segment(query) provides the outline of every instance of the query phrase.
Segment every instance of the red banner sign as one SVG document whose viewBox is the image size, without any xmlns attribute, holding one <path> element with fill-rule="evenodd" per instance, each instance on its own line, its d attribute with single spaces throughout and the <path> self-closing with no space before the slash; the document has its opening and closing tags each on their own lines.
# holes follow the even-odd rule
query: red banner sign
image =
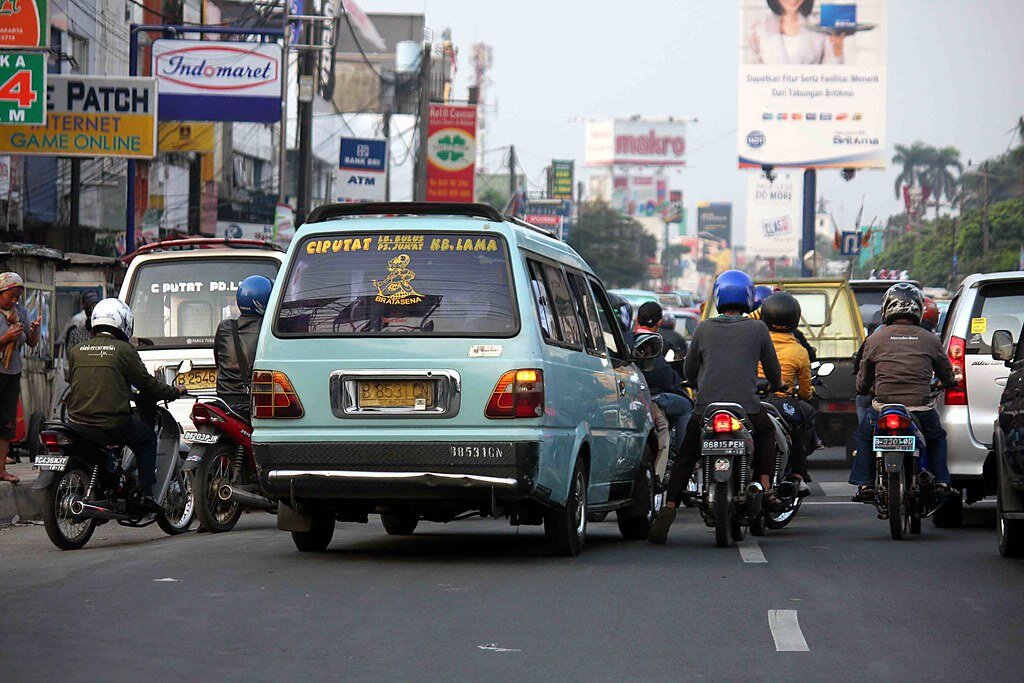
<svg viewBox="0 0 1024 683">
<path fill-rule="evenodd" d="M 477 110 L 476 106 L 431 104 L 429 113 L 426 200 L 430 202 L 473 202 L 475 198 L 475 170 Z"/>
</svg>

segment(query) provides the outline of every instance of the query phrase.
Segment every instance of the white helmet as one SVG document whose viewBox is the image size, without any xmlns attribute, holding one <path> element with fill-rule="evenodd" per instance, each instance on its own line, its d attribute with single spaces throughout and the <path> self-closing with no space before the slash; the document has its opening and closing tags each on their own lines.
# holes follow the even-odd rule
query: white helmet
<svg viewBox="0 0 1024 683">
<path fill-rule="evenodd" d="M 94 331 L 104 328 L 122 337 L 125 341 L 130 340 L 133 334 L 134 322 L 134 317 L 131 310 L 127 304 L 115 298 L 107 298 L 98 302 L 93 309 L 90 319 Z"/>
</svg>

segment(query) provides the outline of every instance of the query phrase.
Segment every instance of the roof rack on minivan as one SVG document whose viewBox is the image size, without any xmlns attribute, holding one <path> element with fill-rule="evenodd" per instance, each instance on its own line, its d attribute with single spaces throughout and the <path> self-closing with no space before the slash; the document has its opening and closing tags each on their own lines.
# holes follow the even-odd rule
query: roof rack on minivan
<svg viewBox="0 0 1024 683">
<path fill-rule="evenodd" d="M 270 241 L 254 239 L 206 238 L 174 238 L 165 240 L 148 243 L 139 247 L 134 251 L 122 257 L 122 261 L 127 263 L 137 256 L 155 251 L 201 249 L 222 247 L 233 248 L 258 248 L 284 252 L 284 248 L 280 245 Z"/>
<path fill-rule="evenodd" d="M 552 231 L 546 228 L 529 223 L 515 216 L 511 216 L 506 219 L 520 226 L 531 230 L 552 238 L 558 239 L 557 235 Z"/>
<path fill-rule="evenodd" d="M 502 214 L 489 205 L 477 203 L 435 203 L 413 202 L 373 202 L 371 203 L 336 203 L 319 206 L 311 211 L 305 224 L 322 222 L 338 218 L 379 215 L 456 215 L 483 218 L 499 222 L 507 220 Z"/>
</svg>

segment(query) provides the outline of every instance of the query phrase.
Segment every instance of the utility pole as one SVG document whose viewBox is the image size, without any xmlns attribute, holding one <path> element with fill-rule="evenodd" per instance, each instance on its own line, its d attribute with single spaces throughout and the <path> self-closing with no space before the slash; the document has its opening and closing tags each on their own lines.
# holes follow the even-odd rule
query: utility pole
<svg viewBox="0 0 1024 683">
<path fill-rule="evenodd" d="M 314 54 L 309 46 L 313 45 L 313 27 L 311 22 L 303 21 L 303 49 L 300 54 L 299 65 L 297 119 L 299 137 L 298 154 L 298 173 L 297 204 L 295 220 L 297 226 L 303 223 L 311 208 L 312 140 L 312 104 L 315 90 L 314 71 Z"/>
<path fill-rule="evenodd" d="M 421 55 L 419 79 L 419 109 L 418 113 L 419 123 L 417 159 L 414 185 L 415 189 L 414 196 L 415 201 L 426 202 L 427 178 L 428 134 L 429 127 L 431 52 L 432 48 L 429 44 L 424 46 Z"/>
<path fill-rule="evenodd" d="M 391 123 L 392 115 L 390 103 L 389 103 L 382 115 L 382 131 L 385 142 L 385 176 L 384 180 L 385 198 L 386 203 L 391 201 L 390 190 L 391 168 L 390 158 L 391 154 Z"/>
<path fill-rule="evenodd" d="M 81 168 L 81 158 L 70 158 L 70 201 L 69 232 L 67 242 L 67 251 L 77 251 L 81 248 L 79 242 L 81 228 L 80 223 Z"/>
<path fill-rule="evenodd" d="M 278 204 L 286 204 L 286 188 L 285 183 L 287 168 L 287 141 L 288 79 L 290 59 L 289 50 L 291 39 L 289 27 L 291 0 L 283 0 L 283 10 L 282 27 L 284 31 L 284 36 L 282 50 L 282 92 L 281 115 L 278 145 Z"/>
<path fill-rule="evenodd" d="M 986 261 L 986 266 L 989 254 L 990 238 L 989 213 L 989 187 L 988 162 L 985 162 L 982 169 L 983 187 L 983 205 L 982 228 L 982 243 L 983 257 Z"/>
<path fill-rule="evenodd" d="M 516 209 L 515 198 L 517 192 L 516 171 L 517 162 L 516 161 L 515 145 L 510 145 L 509 150 L 508 162 L 509 178 L 509 195 L 513 202 L 513 215 Z"/>
</svg>

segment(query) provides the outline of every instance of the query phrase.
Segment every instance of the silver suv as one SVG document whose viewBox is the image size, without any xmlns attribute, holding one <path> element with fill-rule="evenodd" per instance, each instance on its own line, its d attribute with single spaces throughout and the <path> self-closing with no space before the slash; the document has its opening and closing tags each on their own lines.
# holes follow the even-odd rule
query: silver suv
<svg viewBox="0 0 1024 683">
<path fill-rule="evenodd" d="M 961 496 L 944 504 L 935 514 L 935 525 L 940 526 L 960 526 L 963 518 L 963 502 L 973 503 L 995 493 L 995 461 L 991 453 L 993 428 L 1001 395 L 1010 372 L 1005 363 L 992 359 L 990 346 L 994 332 L 1001 329 L 1010 331 L 1016 342 L 1024 320 L 1024 271 L 970 275 L 963 281 L 950 305 L 942 332 L 942 341 L 958 381 L 957 387 L 946 389 L 939 397 L 937 409 L 948 439 L 948 463 L 954 486 L 964 491 Z"/>
</svg>

